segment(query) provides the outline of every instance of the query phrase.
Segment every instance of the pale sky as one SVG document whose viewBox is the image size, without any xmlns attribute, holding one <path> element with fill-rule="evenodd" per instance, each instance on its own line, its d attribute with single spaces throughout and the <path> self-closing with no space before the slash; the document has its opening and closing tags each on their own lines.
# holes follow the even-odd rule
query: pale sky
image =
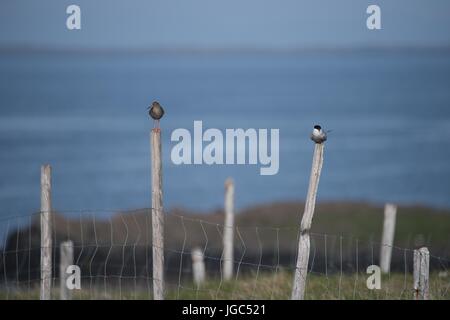
<svg viewBox="0 0 450 320">
<path fill-rule="evenodd" d="M 0 46 L 67 47 L 100 48 L 278 48 L 376 46 L 450 46 L 450 1 L 446 0 L 258 0 L 69 0 L 0 0 Z M 382 30 L 371 31 L 366 28 L 366 7 L 374 3 L 381 7 Z M 80 5 L 82 30 L 70 31 L 66 28 L 66 7 L 71 4 Z"/>
</svg>

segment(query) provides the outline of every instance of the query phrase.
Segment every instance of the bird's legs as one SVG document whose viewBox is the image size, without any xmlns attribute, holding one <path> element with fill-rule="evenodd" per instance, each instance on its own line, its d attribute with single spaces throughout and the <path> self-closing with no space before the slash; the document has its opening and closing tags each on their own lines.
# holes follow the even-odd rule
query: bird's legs
<svg viewBox="0 0 450 320">
<path fill-rule="evenodd" d="M 160 131 L 160 124 L 159 120 L 154 119 L 154 127 L 155 131 Z"/>
</svg>

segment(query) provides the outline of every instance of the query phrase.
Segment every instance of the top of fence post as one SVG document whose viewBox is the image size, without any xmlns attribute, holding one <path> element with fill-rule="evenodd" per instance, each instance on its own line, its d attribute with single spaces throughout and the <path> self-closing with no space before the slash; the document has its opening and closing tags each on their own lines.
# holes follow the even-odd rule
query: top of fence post
<svg viewBox="0 0 450 320">
<path fill-rule="evenodd" d="M 382 273 L 389 273 L 390 271 L 391 260 L 393 243 L 394 243 L 395 228 L 396 220 L 397 206 L 390 203 L 386 203 L 384 211 L 384 220 L 383 225 L 382 238 L 380 252 L 380 265 Z"/>
<path fill-rule="evenodd" d="M 60 243 L 60 300 L 71 300 L 72 296 L 71 290 L 67 287 L 67 283 L 68 275 L 66 272 L 68 267 L 73 264 L 73 255 L 74 257 L 73 248 L 73 242 L 70 240 L 68 240 Z"/>
<path fill-rule="evenodd" d="M 414 279 L 414 300 L 429 300 L 429 262 L 430 254 L 428 248 L 423 247 L 417 250 L 414 250 L 414 269 L 413 273 Z"/>
<path fill-rule="evenodd" d="M 314 213 L 317 193 L 320 176 L 321 171 L 323 162 L 324 143 L 315 143 L 314 155 L 313 156 L 313 161 L 310 178 L 307 196 L 303 215 L 301 223 L 301 228 L 302 232 L 311 228 L 312 221 Z"/>
</svg>

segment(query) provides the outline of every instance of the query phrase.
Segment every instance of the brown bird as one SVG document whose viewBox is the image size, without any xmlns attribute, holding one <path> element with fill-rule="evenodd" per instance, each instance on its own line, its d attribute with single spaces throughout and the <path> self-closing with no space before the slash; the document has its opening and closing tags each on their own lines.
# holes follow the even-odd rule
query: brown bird
<svg viewBox="0 0 450 320">
<path fill-rule="evenodd" d="M 158 129 L 159 127 L 159 120 L 163 117 L 164 113 L 164 110 L 160 104 L 156 101 L 155 100 L 149 108 L 148 106 L 149 111 L 149 115 L 155 120 L 155 125 Z"/>
</svg>

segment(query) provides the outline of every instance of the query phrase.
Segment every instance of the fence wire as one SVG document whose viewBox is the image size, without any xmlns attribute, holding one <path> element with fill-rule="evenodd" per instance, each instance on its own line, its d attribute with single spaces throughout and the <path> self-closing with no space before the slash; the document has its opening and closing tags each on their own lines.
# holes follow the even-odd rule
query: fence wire
<svg viewBox="0 0 450 320">
<path fill-rule="evenodd" d="M 299 227 L 272 227 L 239 225 L 234 227 L 234 245 L 233 276 L 231 280 L 225 280 L 222 270 L 223 258 L 223 214 L 204 216 L 172 213 L 165 213 L 164 278 L 167 299 L 290 299 L 298 245 Z M 73 242 L 73 264 L 81 269 L 81 289 L 72 289 L 72 299 L 153 299 L 151 208 L 124 212 L 110 210 L 52 211 L 52 299 L 60 299 L 60 244 L 68 240 Z M 305 299 L 412 299 L 414 294 L 413 281 L 413 257 L 415 248 L 392 247 L 391 272 L 381 276 L 381 289 L 370 290 L 367 286 L 367 266 L 379 264 L 380 243 L 372 236 L 362 239 L 348 235 L 311 233 L 311 243 Z M 0 218 L 0 237 L 2 241 L 0 256 L 0 299 L 39 299 L 40 273 L 40 212 L 31 215 Z M 443 248 L 434 253 L 434 247 L 430 245 L 430 299 L 450 299 L 450 260 Z M 192 253 L 195 248 L 202 254 L 205 273 L 202 282 L 194 281 Z"/>
</svg>

